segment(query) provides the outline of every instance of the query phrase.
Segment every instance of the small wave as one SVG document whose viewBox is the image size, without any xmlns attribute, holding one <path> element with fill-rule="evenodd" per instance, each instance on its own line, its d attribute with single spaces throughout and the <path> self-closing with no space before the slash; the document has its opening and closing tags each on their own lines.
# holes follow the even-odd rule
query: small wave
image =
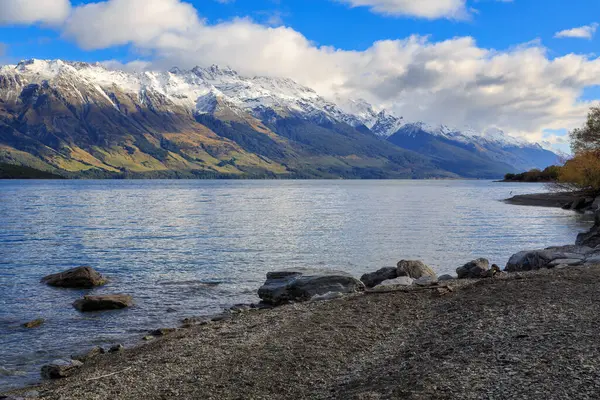
<svg viewBox="0 0 600 400">
<path fill-rule="evenodd" d="M 217 287 L 225 282 L 219 281 L 212 281 L 190 280 L 187 281 L 161 281 L 157 282 L 158 285 L 167 286 L 191 286 L 212 287 Z"/>
</svg>

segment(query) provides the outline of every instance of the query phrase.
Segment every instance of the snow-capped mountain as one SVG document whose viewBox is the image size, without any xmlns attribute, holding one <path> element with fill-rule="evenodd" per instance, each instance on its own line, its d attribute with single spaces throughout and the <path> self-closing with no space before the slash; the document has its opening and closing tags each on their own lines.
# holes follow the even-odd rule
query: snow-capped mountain
<svg viewBox="0 0 600 400">
<path fill-rule="evenodd" d="M 210 168 L 219 172 L 252 168 L 289 169 L 289 157 L 297 161 L 316 154 L 339 156 L 344 170 L 355 171 L 366 164 L 349 160 L 361 154 L 378 159 L 373 165 L 382 165 L 380 158 L 396 163 L 402 150 L 388 143 L 421 153 L 420 166 L 433 172 L 438 166 L 428 153 L 403 146 L 399 137 L 433 136 L 464 145 L 488 149 L 488 159 L 495 161 L 501 159 L 492 149 L 513 147 L 519 149 L 542 148 L 492 129 L 480 133 L 421 123 L 410 123 L 386 110 L 376 108 L 364 100 L 341 99 L 329 100 L 313 90 L 290 79 L 277 77 L 245 77 L 230 68 L 215 66 L 185 70 L 174 68 L 168 71 L 127 72 L 96 64 L 55 60 L 28 60 L 18 64 L 0 67 L 0 144 L 12 149 L 11 157 L 16 157 L 15 151 L 31 152 L 25 142 L 36 141 L 34 156 L 59 168 L 99 168 L 111 171 L 127 170 L 132 162 L 139 170 L 171 169 L 175 163 L 182 168 Z M 202 138 L 196 137 L 171 143 L 177 133 L 201 132 Z M 215 140 L 228 151 L 203 156 Z M 404 169 L 393 166 L 394 173 L 420 175 L 414 167 Z M 496 169 L 519 169 L 525 163 L 506 164 Z M 462 176 L 489 176 L 476 171 Z M 106 156 L 107 146 L 119 156 Z M 330 161 L 318 171 L 331 168 Z M 410 157 L 401 163 L 409 163 Z"/>
</svg>

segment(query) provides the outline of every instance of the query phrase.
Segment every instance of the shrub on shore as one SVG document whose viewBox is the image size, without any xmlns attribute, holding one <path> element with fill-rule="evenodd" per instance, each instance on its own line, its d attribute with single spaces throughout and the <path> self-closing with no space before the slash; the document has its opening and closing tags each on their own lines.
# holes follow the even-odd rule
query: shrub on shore
<svg viewBox="0 0 600 400">
<path fill-rule="evenodd" d="M 549 166 L 543 170 L 535 169 L 522 173 L 518 174 L 514 174 L 512 173 L 506 174 L 504 179 L 505 181 L 524 182 L 554 182 L 558 181 L 559 177 L 562 167 L 558 166 Z"/>
<path fill-rule="evenodd" d="M 564 166 L 560 170 L 557 185 L 564 189 L 582 191 L 588 191 L 596 194 L 600 193 L 600 106 L 591 107 L 585 126 L 573 130 L 570 134 L 571 146 L 573 151 L 574 157 L 566 162 Z"/>
</svg>

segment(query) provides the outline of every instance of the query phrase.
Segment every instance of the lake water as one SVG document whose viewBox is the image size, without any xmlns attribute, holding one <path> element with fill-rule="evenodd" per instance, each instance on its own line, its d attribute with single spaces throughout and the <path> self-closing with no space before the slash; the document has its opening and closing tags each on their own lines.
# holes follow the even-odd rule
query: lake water
<svg viewBox="0 0 600 400">
<path fill-rule="evenodd" d="M 37 381 L 41 364 L 99 345 L 136 344 L 149 329 L 174 326 L 184 317 L 216 314 L 232 304 L 257 301 L 255 294 L 267 271 L 298 266 L 335 268 L 359 275 L 392 265 L 401 259 L 421 259 L 441 273 L 452 273 L 464 263 L 481 256 L 503 266 L 512 254 L 524 249 L 574 243 L 576 234 L 590 226 L 590 218 L 559 209 L 513 206 L 499 201 L 513 194 L 545 191 L 542 184 L 504 184 L 481 181 L 113 181 L 0 181 L 0 390 Z M 110 278 L 110 283 L 92 293 L 127 293 L 135 296 L 136 306 L 128 310 L 86 314 L 78 313 L 70 304 L 88 291 L 52 289 L 39 283 L 42 276 L 80 265 L 91 265 Z M 19 324 L 42 317 L 48 321 L 39 329 L 25 330 Z"/>
</svg>

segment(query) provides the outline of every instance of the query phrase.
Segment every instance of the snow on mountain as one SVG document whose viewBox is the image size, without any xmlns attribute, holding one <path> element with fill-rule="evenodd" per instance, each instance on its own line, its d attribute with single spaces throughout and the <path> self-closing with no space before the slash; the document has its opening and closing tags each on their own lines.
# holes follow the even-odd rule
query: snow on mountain
<svg viewBox="0 0 600 400">
<path fill-rule="evenodd" d="M 421 122 L 410 123 L 386 110 L 377 110 L 365 100 L 338 99 L 334 102 L 326 99 L 313 90 L 290 79 L 259 76 L 255 77 L 245 77 L 228 67 L 213 66 L 206 68 L 196 67 L 191 70 L 183 70 L 176 68 L 166 71 L 127 72 L 108 68 L 98 63 L 93 64 L 55 60 L 34 60 L 21 61 L 18 65 L 0 67 L 0 74 L 20 79 L 26 84 L 57 80 L 71 85 L 76 92 L 79 84 L 92 85 L 106 101 L 113 103 L 104 90 L 116 87 L 123 92 L 136 95 L 141 99 L 150 99 L 157 96 L 176 106 L 180 106 L 195 114 L 214 114 L 221 104 L 235 112 L 248 113 L 260 119 L 272 116 L 286 117 L 290 116 L 317 121 L 343 122 L 355 127 L 363 125 L 382 138 L 387 138 L 401 130 L 404 134 L 415 135 L 423 132 L 464 143 L 494 143 L 502 146 L 531 147 L 541 146 L 511 136 L 496 128 L 489 128 L 482 132 L 466 129 L 462 130 L 442 125 L 432 125 Z"/>
</svg>

